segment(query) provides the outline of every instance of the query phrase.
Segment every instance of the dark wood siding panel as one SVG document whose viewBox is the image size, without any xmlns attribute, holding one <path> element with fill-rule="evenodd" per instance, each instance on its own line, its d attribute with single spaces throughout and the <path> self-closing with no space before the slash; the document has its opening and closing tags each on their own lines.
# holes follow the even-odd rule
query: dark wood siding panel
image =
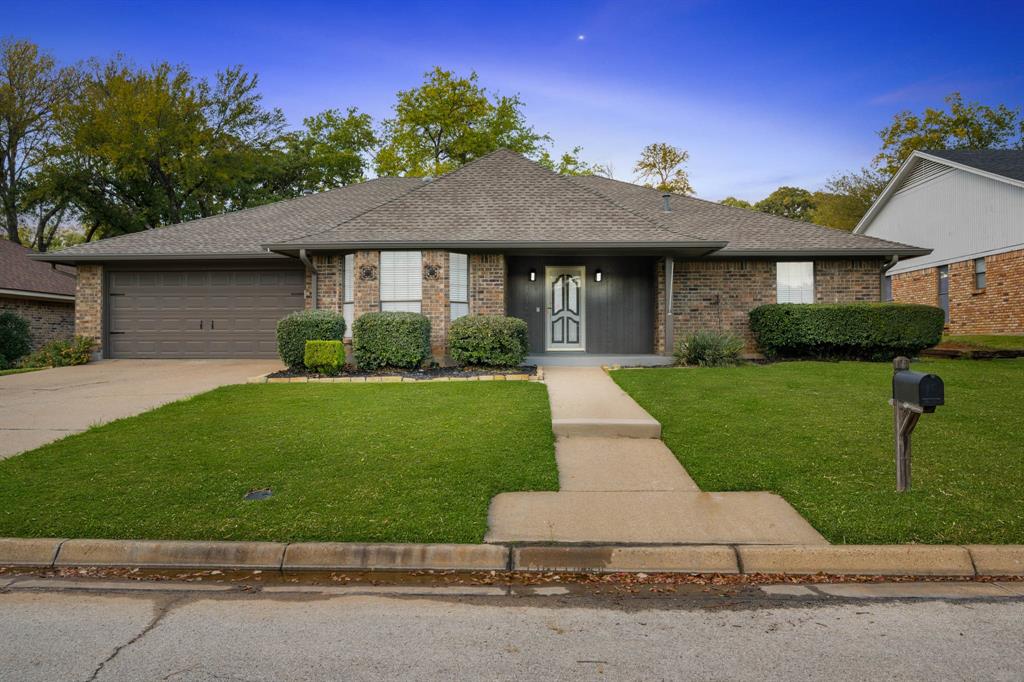
<svg viewBox="0 0 1024 682">
<path fill-rule="evenodd" d="M 644 354 L 653 352 L 654 334 L 654 259 L 647 257 L 594 256 L 581 258 L 545 256 L 509 256 L 508 260 L 508 314 L 526 320 L 529 328 L 530 351 L 534 353 L 544 352 L 545 297 L 544 266 L 581 265 L 586 268 L 585 303 L 587 352 L 595 354 Z M 594 273 L 599 268 L 603 274 L 602 282 L 594 282 Z M 538 274 L 535 282 L 528 281 L 531 268 Z"/>
</svg>

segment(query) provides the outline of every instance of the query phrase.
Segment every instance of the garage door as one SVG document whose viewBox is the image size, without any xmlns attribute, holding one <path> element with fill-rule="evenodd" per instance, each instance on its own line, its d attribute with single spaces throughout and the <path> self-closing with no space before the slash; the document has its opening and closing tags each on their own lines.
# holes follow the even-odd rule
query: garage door
<svg viewBox="0 0 1024 682">
<path fill-rule="evenodd" d="M 109 356 L 117 358 L 207 358 L 272 357 L 276 355 L 275 329 L 277 321 L 286 314 L 303 307 L 304 273 L 302 269 L 193 269 L 181 270 L 111 271 L 107 283 Z"/>
</svg>

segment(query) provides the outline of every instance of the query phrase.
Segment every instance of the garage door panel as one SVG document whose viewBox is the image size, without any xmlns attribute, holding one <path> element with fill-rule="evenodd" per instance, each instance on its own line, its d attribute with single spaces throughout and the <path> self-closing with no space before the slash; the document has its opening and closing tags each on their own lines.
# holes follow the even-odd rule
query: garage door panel
<svg viewBox="0 0 1024 682">
<path fill-rule="evenodd" d="M 175 357 L 190 358 L 213 357 L 276 357 L 275 329 L 279 318 L 304 306 L 305 275 L 303 270 L 200 270 L 163 271 L 113 271 L 108 275 L 109 349 L 111 357 Z"/>
</svg>

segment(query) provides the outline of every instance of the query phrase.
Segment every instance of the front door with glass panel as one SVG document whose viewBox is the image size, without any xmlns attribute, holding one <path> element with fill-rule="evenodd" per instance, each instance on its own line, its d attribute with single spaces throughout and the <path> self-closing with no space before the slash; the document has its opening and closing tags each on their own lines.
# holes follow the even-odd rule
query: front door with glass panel
<svg viewBox="0 0 1024 682">
<path fill-rule="evenodd" d="M 581 266 L 572 267 L 546 267 L 546 349 L 550 351 L 569 350 L 580 351 L 585 349 L 584 291 L 585 277 L 585 268 Z"/>
</svg>

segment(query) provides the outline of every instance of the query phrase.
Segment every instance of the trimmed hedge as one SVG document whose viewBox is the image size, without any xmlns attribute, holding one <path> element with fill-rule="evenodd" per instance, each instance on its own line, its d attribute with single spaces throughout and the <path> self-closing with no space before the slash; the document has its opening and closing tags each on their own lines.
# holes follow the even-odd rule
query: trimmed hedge
<svg viewBox="0 0 1024 682">
<path fill-rule="evenodd" d="M 343 342 L 338 340 L 310 340 L 305 342 L 304 363 L 308 369 L 327 374 L 337 373 L 345 364 L 345 350 Z"/>
<path fill-rule="evenodd" d="M 279 356 L 288 368 L 303 368 L 306 342 L 310 340 L 343 340 L 346 328 L 346 324 L 342 314 L 325 310 L 308 310 L 291 313 L 277 322 L 277 343 Z"/>
<path fill-rule="evenodd" d="M 714 331 L 698 331 L 679 340 L 676 344 L 674 350 L 674 356 L 677 364 L 705 367 L 717 367 L 734 365 L 740 363 L 740 355 L 744 348 L 744 340 L 733 334 Z"/>
<path fill-rule="evenodd" d="M 364 314 L 356 320 L 353 326 L 353 353 L 358 367 L 367 371 L 384 367 L 405 368 L 417 368 L 430 357 L 430 321 L 423 314 L 408 312 L 373 312 Z"/>
<path fill-rule="evenodd" d="M 750 312 L 750 327 L 762 352 L 771 357 L 888 360 L 900 355 L 911 356 L 940 342 L 944 323 L 944 312 L 938 307 L 921 305 L 882 303 L 853 303 L 849 304 L 771 304 L 758 307 Z"/>
<path fill-rule="evenodd" d="M 10 311 L 2 311 L 0 315 L 0 370 L 12 366 L 15 361 L 29 352 L 31 348 L 31 336 L 28 320 Z"/>
<path fill-rule="evenodd" d="M 471 315 L 461 317 L 452 322 L 448 334 L 448 349 L 451 357 L 459 366 L 516 367 L 522 363 L 528 352 L 527 323 L 519 318 L 500 316 Z"/>
</svg>

